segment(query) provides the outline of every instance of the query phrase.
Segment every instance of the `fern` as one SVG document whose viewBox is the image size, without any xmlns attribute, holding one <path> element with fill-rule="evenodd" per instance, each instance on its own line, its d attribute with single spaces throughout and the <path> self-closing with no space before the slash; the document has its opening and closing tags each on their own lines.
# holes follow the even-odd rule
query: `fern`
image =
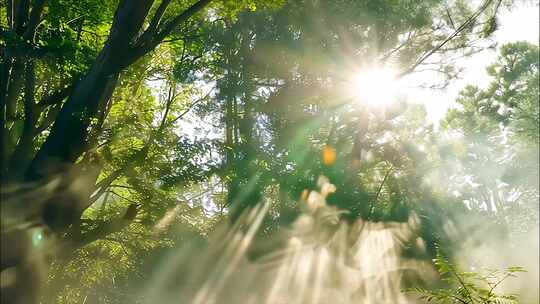
<svg viewBox="0 0 540 304">
<path fill-rule="evenodd" d="M 518 303 L 518 297 L 513 294 L 500 294 L 496 293 L 496 288 L 507 279 L 511 277 L 516 277 L 516 273 L 525 272 L 524 268 L 517 266 L 509 267 L 503 270 L 487 270 L 484 274 L 477 272 L 467 272 L 461 271 L 443 255 L 440 249 L 437 249 L 436 256 L 433 261 L 437 269 L 442 281 L 446 283 L 448 287 L 439 289 L 431 290 L 419 287 L 405 289 L 404 292 L 416 294 L 419 298 L 427 303 L 438 303 L 443 304 L 447 303 L 476 304 L 514 304 Z"/>
</svg>

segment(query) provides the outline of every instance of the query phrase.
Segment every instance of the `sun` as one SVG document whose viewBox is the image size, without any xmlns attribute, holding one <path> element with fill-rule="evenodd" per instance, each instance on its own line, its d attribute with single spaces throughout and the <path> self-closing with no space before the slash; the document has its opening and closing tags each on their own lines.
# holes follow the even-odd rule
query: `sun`
<svg viewBox="0 0 540 304">
<path fill-rule="evenodd" d="M 385 105 L 394 101 L 397 97 L 399 89 L 398 84 L 397 73 L 394 69 L 387 67 L 368 67 L 357 72 L 351 77 L 349 90 L 352 95 L 360 103 L 374 106 L 379 105 Z"/>
</svg>

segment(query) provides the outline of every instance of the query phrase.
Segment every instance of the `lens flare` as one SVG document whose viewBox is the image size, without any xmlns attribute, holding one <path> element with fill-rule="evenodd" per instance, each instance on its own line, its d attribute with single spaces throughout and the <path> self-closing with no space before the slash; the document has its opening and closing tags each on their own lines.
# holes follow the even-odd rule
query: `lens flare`
<svg viewBox="0 0 540 304">
<path fill-rule="evenodd" d="M 332 147 L 327 145 L 323 147 L 321 153 L 323 163 L 325 166 L 329 166 L 333 165 L 336 159 L 336 150 Z"/>
<path fill-rule="evenodd" d="M 388 67 L 369 67 L 360 71 L 351 77 L 349 91 L 360 103 L 371 105 L 384 105 L 392 102 L 396 99 L 399 89 L 397 76 L 397 72 L 393 69 Z"/>
</svg>

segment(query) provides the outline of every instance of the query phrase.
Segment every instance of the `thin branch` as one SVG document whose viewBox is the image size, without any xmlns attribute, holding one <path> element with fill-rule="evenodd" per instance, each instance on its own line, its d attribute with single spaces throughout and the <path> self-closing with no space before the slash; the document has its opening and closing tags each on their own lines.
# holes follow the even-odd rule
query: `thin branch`
<svg viewBox="0 0 540 304">
<path fill-rule="evenodd" d="M 201 37 L 203 35 L 183 35 L 185 36 L 175 38 L 165 39 L 161 42 L 170 42 L 183 41 L 185 42 L 190 40 L 194 40 Z"/>
<path fill-rule="evenodd" d="M 375 201 L 379 199 L 378 198 L 387 179 L 389 175 L 393 169 L 393 166 L 391 166 L 387 171 L 381 183 L 378 188 L 375 198 Z"/>
<path fill-rule="evenodd" d="M 113 184 L 112 184 L 108 187 L 111 188 L 123 188 L 131 190 L 133 190 L 136 188 L 129 186 L 123 185 Z"/>
<path fill-rule="evenodd" d="M 139 206 L 138 204 L 130 204 L 126 210 L 123 216 L 119 218 L 113 219 L 88 232 L 81 236 L 80 241 L 77 245 L 81 247 L 97 240 L 102 239 L 111 234 L 122 230 L 130 224 L 132 223 L 138 212 Z"/>
<path fill-rule="evenodd" d="M 50 127 L 53 123 L 61 108 L 59 105 L 55 105 L 48 110 L 44 118 L 42 118 L 41 123 L 40 125 L 35 128 L 34 132 L 34 136 L 41 133 L 43 131 Z"/>
<path fill-rule="evenodd" d="M 493 1 L 494 0 L 485 0 L 484 2 L 475 13 L 474 13 L 464 22 L 451 34 L 444 40 L 438 45 L 423 56 L 414 64 L 411 67 L 399 74 L 397 78 L 400 78 L 409 73 L 421 64 L 428 58 L 435 53 L 450 41 L 454 38 L 460 34 L 477 19 L 482 12 L 484 12 Z"/>
<path fill-rule="evenodd" d="M 90 198 L 90 202 L 93 203 L 94 202 L 105 193 L 112 183 L 118 178 L 129 168 L 133 166 L 133 163 L 137 164 L 143 159 L 145 158 L 151 145 L 153 144 L 155 138 L 158 134 L 162 132 L 166 125 L 166 119 L 173 103 L 175 99 L 178 95 L 175 95 L 173 91 L 173 84 L 169 88 L 165 111 L 162 119 L 158 128 L 155 132 L 152 132 L 144 146 L 139 150 L 133 154 L 127 162 L 122 166 L 114 171 L 108 176 L 96 184 L 94 194 Z"/>
<path fill-rule="evenodd" d="M 378 188 L 375 198 L 371 202 L 369 208 L 368 218 L 370 218 L 372 216 L 373 212 L 375 206 L 374 205 L 377 200 L 388 177 L 390 173 L 393 169 L 393 166 L 390 166 L 390 167 L 387 171 L 381 183 Z"/>
<path fill-rule="evenodd" d="M 446 8 L 446 13 L 449 20 L 451 24 L 451 26 L 454 30 L 455 29 L 455 25 L 453 21 L 448 8 Z"/>
<path fill-rule="evenodd" d="M 200 0 L 187 9 L 181 14 L 172 19 L 171 21 L 164 25 L 162 29 L 157 36 L 157 43 L 161 42 L 164 38 L 172 32 L 176 27 L 201 10 L 213 0 Z"/>
<path fill-rule="evenodd" d="M 123 63 L 118 66 L 119 69 L 122 69 L 157 47 L 165 38 L 168 35 L 178 26 L 200 11 L 213 0 L 200 0 L 168 22 L 164 23 L 160 30 L 157 30 L 150 35 L 150 31 L 145 32 L 129 51 L 126 55 Z M 166 6 L 167 0 L 164 0 L 160 5 Z"/>
<path fill-rule="evenodd" d="M 209 92 L 202 97 L 192 103 L 186 110 L 169 122 L 169 124 L 173 124 L 177 121 L 181 119 L 186 115 L 198 104 L 203 101 L 207 99 L 212 92 L 213 90 L 212 88 Z"/>
<path fill-rule="evenodd" d="M 450 265 L 449 265 L 451 272 L 456 278 L 460 284 L 464 289 L 467 293 L 467 295 L 470 301 L 470 303 L 474 303 L 474 301 L 471 295 L 471 292 L 470 292 L 462 278 L 458 275 L 456 270 Z"/>
<path fill-rule="evenodd" d="M 214 190 L 216 186 L 217 186 L 222 183 L 221 182 L 217 182 L 217 183 L 212 185 L 206 190 L 200 192 L 196 194 L 191 197 L 187 198 L 184 198 L 185 201 L 191 201 L 195 199 L 199 198 L 205 194 Z"/>
<path fill-rule="evenodd" d="M 96 150 L 105 146 L 111 143 L 112 142 L 112 138 L 109 138 L 105 140 L 101 143 L 100 143 L 96 146 Z"/>
<path fill-rule="evenodd" d="M 50 94 L 42 97 L 40 101 L 36 104 L 39 105 L 37 106 L 44 107 L 57 104 L 61 102 L 67 97 L 68 97 L 71 92 L 73 88 L 73 84 L 68 86 L 61 89 L 57 90 Z"/>
<path fill-rule="evenodd" d="M 455 299 L 464 304 L 469 304 L 469 303 L 459 297 L 454 295 L 450 295 L 450 297 Z"/>
<path fill-rule="evenodd" d="M 172 0 L 162 0 L 156 12 L 153 17 L 147 30 L 147 31 L 151 30 L 153 34 L 156 32 L 161 21 L 163 15 L 171 1 Z"/>
<path fill-rule="evenodd" d="M 505 280 L 509 277 L 510 277 L 510 275 L 508 272 L 506 275 L 494 284 L 491 287 L 489 291 L 488 296 L 492 296 L 493 294 L 493 292 L 498 285 L 499 285 Z"/>
<path fill-rule="evenodd" d="M 142 45 L 140 46 L 151 44 L 153 37 L 157 34 L 159 25 L 161 21 L 162 17 L 171 1 L 172 0 L 162 0 L 160 4 L 150 22 L 149 26 L 137 40 L 136 45 Z"/>
<path fill-rule="evenodd" d="M 112 191 L 108 191 L 118 197 L 127 201 L 133 204 L 139 204 L 139 203 L 123 196 L 114 191 L 110 190 Z"/>
<path fill-rule="evenodd" d="M 397 52 L 408 44 L 409 44 L 412 34 L 412 32 L 409 32 L 404 42 L 395 48 L 390 51 L 382 57 L 381 61 L 384 62 L 390 58 L 393 54 Z"/>
</svg>

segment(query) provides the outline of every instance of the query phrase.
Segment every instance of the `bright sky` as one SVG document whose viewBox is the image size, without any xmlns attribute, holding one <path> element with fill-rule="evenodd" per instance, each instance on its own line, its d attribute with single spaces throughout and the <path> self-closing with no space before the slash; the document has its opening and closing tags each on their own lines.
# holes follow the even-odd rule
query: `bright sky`
<svg viewBox="0 0 540 304">
<path fill-rule="evenodd" d="M 435 123 L 442 119 L 449 108 L 452 107 L 459 91 L 467 84 L 474 84 L 482 87 L 489 83 L 489 79 L 484 69 L 496 59 L 497 51 L 490 50 L 486 50 L 458 62 L 459 65 L 465 67 L 464 73 L 461 75 L 462 79 L 455 80 L 444 90 L 413 90 L 408 93 L 408 100 L 413 101 L 420 102 L 426 105 L 429 120 Z M 510 11 L 503 9 L 499 16 L 499 28 L 494 37 L 496 42 L 500 45 L 510 42 L 526 40 L 532 43 L 539 44 L 539 19 L 540 21 L 538 2 L 534 3 L 530 1 L 523 1 Z M 433 77 L 426 73 L 424 77 Z"/>
</svg>

